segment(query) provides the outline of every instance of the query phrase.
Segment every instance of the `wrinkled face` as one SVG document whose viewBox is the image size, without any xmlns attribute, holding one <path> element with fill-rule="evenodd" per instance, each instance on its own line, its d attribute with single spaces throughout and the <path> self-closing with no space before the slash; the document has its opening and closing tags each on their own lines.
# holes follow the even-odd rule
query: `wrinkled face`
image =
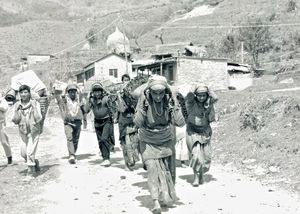
<svg viewBox="0 0 300 214">
<path fill-rule="evenodd" d="M 196 97 L 197 101 L 201 103 L 205 102 L 208 97 L 208 94 L 205 92 L 199 92 L 201 93 L 196 93 Z"/>
<path fill-rule="evenodd" d="M 29 91 L 27 90 L 23 90 L 19 92 L 21 100 L 25 102 L 29 101 L 31 96 Z"/>
<path fill-rule="evenodd" d="M 93 90 L 93 94 L 95 98 L 100 99 L 102 98 L 103 92 L 102 90 Z"/>
<path fill-rule="evenodd" d="M 77 91 L 76 89 L 70 89 L 68 92 L 69 96 L 71 99 L 71 100 L 75 100 Z"/>
<path fill-rule="evenodd" d="M 163 90 L 150 90 L 150 93 L 152 97 L 155 102 L 161 102 L 165 94 L 165 89 Z"/>
</svg>

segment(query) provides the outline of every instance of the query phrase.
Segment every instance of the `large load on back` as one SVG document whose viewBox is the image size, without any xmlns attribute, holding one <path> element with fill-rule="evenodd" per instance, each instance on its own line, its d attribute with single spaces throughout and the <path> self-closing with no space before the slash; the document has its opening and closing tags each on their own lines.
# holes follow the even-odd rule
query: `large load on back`
<svg viewBox="0 0 300 214">
<path fill-rule="evenodd" d="M 41 131 L 42 133 L 44 121 L 48 110 L 49 102 L 49 97 L 47 93 L 47 87 L 38 77 L 33 70 L 28 70 L 24 72 L 23 72 L 12 77 L 11 80 L 10 90 L 6 93 L 5 98 L 8 102 L 12 102 L 15 103 L 19 98 L 18 91 L 20 86 L 23 85 L 27 85 L 31 88 L 31 92 L 32 98 L 36 100 L 40 103 L 41 111 L 43 119 L 41 123 Z"/>
<path fill-rule="evenodd" d="M 11 80 L 10 90 L 8 92 L 5 97 L 8 102 L 14 101 L 18 98 L 17 97 L 18 90 L 21 85 L 28 85 L 31 89 L 32 95 L 33 93 L 33 98 L 37 98 L 45 96 L 45 95 L 47 91 L 46 86 L 32 70 L 28 70 L 28 71 L 23 72 L 12 77 Z"/>
</svg>

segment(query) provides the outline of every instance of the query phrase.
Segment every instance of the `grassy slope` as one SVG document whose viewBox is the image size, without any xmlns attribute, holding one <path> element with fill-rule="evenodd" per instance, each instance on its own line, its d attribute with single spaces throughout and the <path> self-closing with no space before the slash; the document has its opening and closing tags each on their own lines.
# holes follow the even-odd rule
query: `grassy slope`
<svg viewBox="0 0 300 214">
<path fill-rule="evenodd" d="M 216 108 L 220 115 L 218 125 L 214 130 L 213 138 L 212 142 L 213 146 L 214 161 L 237 166 L 241 171 L 250 176 L 263 182 L 296 192 L 300 195 L 300 164 L 298 160 L 300 159 L 300 147 L 299 143 L 300 133 L 300 122 L 299 118 L 300 108 L 300 102 L 299 91 L 283 92 L 265 92 L 272 88 L 276 88 L 279 86 L 270 78 L 266 76 L 260 79 L 255 79 L 255 86 L 241 92 L 235 91 L 229 91 L 225 93 L 219 93 L 219 101 L 216 106 Z M 264 125 L 257 131 L 250 128 L 250 125 L 246 129 L 241 128 L 244 120 L 240 113 L 247 111 L 250 118 L 257 118 L 256 124 L 262 122 Z M 252 159 L 256 161 L 252 163 L 247 163 L 247 161 Z M 288 85 L 283 85 L 279 87 L 291 87 Z M 272 167 L 276 169 L 277 171 L 272 171 Z M 265 84 L 267 88 L 261 86 Z"/>
<path fill-rule="evenodd" d="M 229 32 L 238 33 L 236 28 L 232 29 L 227 27 L 221 28 L 199 28 L 187 29 L 186 26 L 205 26 L 216 25 L 221 26 L 240 25 L 246 25 L 248 17 L 258 17 L 266 21 L 275 13 L 275 17 L 272 22 L 268 22 L 268 24 L 288 23 L 296 23 L 296 20 L 300 20 L 300 13 L 297 11 L 287 12 L 287 0 L 283 1 L 272 1 L 258 0 L 254 1 L 240 0 L 225 0 L 216 5 L 213 14 L 202 16 L 192 18 L 178 21 L 174 23 L 167 23 L 163 26 L 166 26 L 164 37 L 165 43 L 171 43 L 181 41 L 191 41 L 195 44 L 206 45 L 212 42 L 216 43 Z M 274 47 L 280 47 L 280 41 L 291 41 L 290 36 L 291 34 L 295 35 L 295 32 L 300 32 L 300 25 L 296 26 L 275 26 L 270 28 L 271 36 L 274 43 Z M 280 54 L 284 54 L 283 60 L 288 56 L 288 53 L 295 53 L 296 51 L 291 49 L 288 45 L 283 45 L 283 52 L 276 52 L 272 50 L 269 54 L 262 56 L 262 60 L 267 62 L 276 60 L 278 62 Z M 142 42 L 152 46 L 159 44 L 159 40 L 155 40 L 154 35 L 158 32 L 154 32 L 142 37 Z M 225 55 L 219 54 L 219 57 L 228 57 Z M 299 44 L 296 50 L 300 51 Z M 197 6 L 204 5 L 201 2 Z M 179 28 L 167 28 L 171 26 Z"/>
<path fill-rule="evenodd" d="M 140 20 L 141 17 L 145 17 L 145 11 L 149 16 L 148 20 L 152 21 L 151 14 L 156 14 L 157 18 L 165 16 L 162 12 L 168 9 L 167 4 L 171 5 L 169 1 L 143 1 L 132 0 L 128 1 L 116 0 L 108 0 L 104 3 L 99 1 L 68 1 L 70 0 L 60 1 L 53 0 L 44 5 L 44 0 L 33 1 L 27 4 L 22 1 L 18 0 L 11 2 L 0 0 L 0 6 L 6 14 L 14 15 L 19 18 L 20 14 L 25 18 L 17 21 L 21 24 L 14 25 L 14 19 L 10 26 L 0 28 L 0 49 L 3 56 L 0 59 L 1 71 L 4 75 L 3 81 L 0 81 L 0 85 L 7 85 L 11 76 L 19 72 L 16 63 L 19 63 L 19 59 L 31 53 L 47 53 L 54 54 L 83 40 L 89 29 L 94 28 L 100 30 L 109 24 L 118 17 L 117 12 L 123 12 L 124 19 L 133 20 Z M 95 51 L 96 56 L 106 50 L 105 43 L 107 36 L 114 31 L 114 26 L 109 27 L 98 35 L 98 44 Z M 70 52 L 74 59 L 78 58 L 77 52 L 82 47 L 83 43 L 64 52 L 64 56 L 58 55 L 64 62 L 65 52 Z M 78 61 L 84 61 L 87 57 L 85 56 Z M 117 25 L 121 25 L 120 20 Z"/>
</svg>

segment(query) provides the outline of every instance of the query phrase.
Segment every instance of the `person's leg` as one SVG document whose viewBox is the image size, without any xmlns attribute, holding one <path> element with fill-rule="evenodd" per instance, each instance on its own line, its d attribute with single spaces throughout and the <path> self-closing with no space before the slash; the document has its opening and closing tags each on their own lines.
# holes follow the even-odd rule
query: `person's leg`
<svg viewBox="0 0 300 214">
<path fill-rule="evenodd" d="M 77 122 L 76 121 L 76 125 L 73 129 L 73 134 L 72 132 L 73 138 L 73 142 L 75 154 L 76 152 L 78 147 L 79 137 L 80 139 L 81 127 L 81 121 Z"/>
<path fill-rule="evenodd" d="M 193 148 L 193 155 L 195 156 L 196 160 L 193 168 L 194 172 L 194 179 L 193 186 L 198 186 L 199 184 L 203 184 L 204 180 L 203 176 L 205 172 L 206 172 L 209 170 L 211 159 L 211 150 L 210 145 L 209 143 L 203 144 L 197 143 L 197 146 Z"/>
<path fill-rule="evenodd" d="M 115 143 L 114 128 L 113 118 L 111 118 L 110 127 L 110 134 L 109 138 L 111 142 L 112 146 L 111 145 L 110 151 L 114 152 Z"/>
<path fill-rule="evenodd" d="M 123 156 L 126 168 L 127 169 L 132 170 L 128 163 L 129 161 L 127 150 L 126 144 L 125 137 L 123 137 L 120 139 L 120 143 L 122 150 Z"/>
<path fill-rule="evenodd" d="M 43 95 L 39 100 L 41 109 L 42 119 L 40 123 L 40 134 L 44 133 L 43 132 L 44 123 L 48 109 L 49 105 L 49 97 L 47 95 Z"/>
<path fill-rule="evenodd" d="M 7 134 L 6 134 L 4 129 L 3 128 L 1 123 L 0 125 L 0 140 L 2 145 L 4 149 L 5 154 L 8 160 L 8 164 L 11 164 L 12 162 L 12 155 L 11 148 L 9 142 L 9 140 Z"/>
<path fill-rule="evenodd" d="M 38 144 L 39 140 L 39 132 L 35 132 L 37 133 L 31 133 L 28 141 L 27 148 L 27 165 L 30 166 L 35 166 L 36 164 L 35 154 L 36 154 Z"/>
<path fill-rule="evenodd" d="M 111 139 L 110 141 L 111 131 L 111 122 L 107 121 L 107 123 L 106 121 L 103 127 L 102 125 L 102 131 L 101 136 L 97 134 L 98 140 L 100 144 L 101 148 L 102 155 L 104 160 L 109 160 L 110 158 L 110 150 L 112 146 Z"/>
<path fill-rule="evenodd" d="M 100 152 L 102 156 L 102 147 L 101 143 L 102 143 L 101 141 L 103 129 L 103 126 L 100 126 L 96 121 L 94 125 L 97 138 L 98 143 L 98 147 L 100 151 Z"/>
<path fill-rule="evenodd" d="M 200 169 L 202 173 L 202 171 L 201 150 L 201 144 L 198 142 L 195 143 L 192 149 L 192 155 L 190 163 L 190 167 L 193 168 L 194 176 L 194 180 L 192 184 L 194 186 L 199 186 L 200 177 L 199 171 L 200 173 Z"/>
<path fill-rule="evenodd" d="M 20 144 L 21 144 L 20 147 L 20 153 L 22 158 L 24 158 L 26 164 L 27 162 L 27 145 L 29 140 L 28 136 L 20 132 L 19 133 L 21 139 Z"/>
<path fill-rule="evenodd" d="M 161 209 L 159 202 L 159 189 L 158 184 L 159 186 L 159 181 L 158 177 L 157 168 L 155 162 L 155 160 L 146 160 L 145 163 L 147 170 L 147 180 L 150 193 L 154 204 L 154 208 L 151 210 L 154 212 L 159 213 Z"/>
<path fill-rule="evenodd" d="M 29 136 L 30 135 L 26 135 L 20 132 L 19 134 L 21 139 L 21 155 L 24 159 L 26 164 L 27 164 L 27 176 L 33 176 L 35 172 L 34 165 L 33 165 L 31 160 L 29 160 L 30 158 L 28 152 L 29 151 L 28 147 L 31 140 Z M 30 162 L 31 164 L 28 163 Z"/>
<path fill-rule="evenodd" d="M 148 160 L 144 162 L 147 168 L 147 176 L 148 180 L 147 180 L 149 188 L 150 193 L 153 200 L 159 199 L 159 198 L 158 177 L 157 172 L 156 165 L 154 160 Z"/>
<path fill-rule="evenodd" d="M 171 156 L 167 158 L 168 162 L 168 166 L 170 171 L 173 183 L 175 186 L 176 178 L 176 157 L 175 146 L 172 146 L 172 156 Z"/>
<path fill-rule="evenodd" d="M 87 114 L 85 114 L 87 113 L 83 114 L 83 129 L 87 129 Z"/>
<path fill-rule="evenodd" d="M 199 180 L 200 182 L 199 177 L 199 172 L 194 169 L 193 168 L 194 175 L 194 179 L 192 185 L 195 187 L 199 186 Z"/>
<path fill-rule="evenodd" d="M 42 114 L 42 119 L 40 123 L 40 134 L 44 133 L 43 132 L 43 130 L 45 118 L 46 115 L 44 114 Z"/>
<path fill-rule="evenodd" d="M 91 122 L 92 126 L 92 130 L 95 130 L 95 128 L 94 115 L 92 111 L 90 113 Z"/>
<path fill-rule="evenodd" d="M 211 145 L 209 141 L 208 143 L 204 144 L 203 153 L 204 151 L 204 158 L 203 173 L 205 173 L 209 171 L 211 163 Z"/>
<path fill-rule="evenodd" d="M 124 147 L 126 151 L 127 157 L 128 162 L 127 162 L 130 167 L 132 167 L 140 160 L 139 155 L 139 143 L 137 133 L 130 133 L 132 134 L 128 134 L 124 137 L 125 139 L 125 143 Z"/>
<path fill-rule="evenodd" d="M 66 136 L 67 141 L 67 145 L 69 157 L 69 162 L 72 164 L 76 163 L 75 162 L 75 150 L 73 142 L 73 127 L 70 125 L 64 125 L 65 136 Z"/>
<path fill-rule="evenodd" d="M 139 154 L 140 156 L 139 145 L 139 141 L 138 134 L 136 131 L 134 134 L 130 134 L 130 138 L 133 143 L 132 146 L 134 153 L 134 155 L 135 163 L 139 161 L 140 159 Z"/>
</svg>

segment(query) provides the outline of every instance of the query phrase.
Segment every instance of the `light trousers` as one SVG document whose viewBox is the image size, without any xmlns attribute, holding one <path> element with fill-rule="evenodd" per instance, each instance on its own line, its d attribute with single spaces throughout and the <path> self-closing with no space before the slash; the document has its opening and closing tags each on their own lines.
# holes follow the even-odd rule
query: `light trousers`
<svg viewBox="0 0 300 214">
<path fill-rule="evenodd" d="M 81 128 L 81 124 L 82 124 L 81 120 L 78 120 L 74 122 L 74 125 L 70 125 L 66 124 L 64 126 L 65 135 L 67 139 L 67 145 L 69 156 L 75 156 L 78 147 L 79 137 L 80 139 Z"/>
<path fill-rule="evenodd" d="M 25 160 L 28 166 L 35 166 L 35 155 L 36 153 L 39 140 L 39 136 L 40 136 L 39 132 L 34 133 L 24 134 L 20 132 L 21 142 L 21 155 Z"/>
<path fill-rule="evenodd" d="M 0 123 L 0 139 L 2 146 L 3 146 L 6 157 L 11 157 L 12 155 L 11 148 L 10 146 L 8 137 L 4 129 L 3 124 L 4 123 Z"/>
</svg>

